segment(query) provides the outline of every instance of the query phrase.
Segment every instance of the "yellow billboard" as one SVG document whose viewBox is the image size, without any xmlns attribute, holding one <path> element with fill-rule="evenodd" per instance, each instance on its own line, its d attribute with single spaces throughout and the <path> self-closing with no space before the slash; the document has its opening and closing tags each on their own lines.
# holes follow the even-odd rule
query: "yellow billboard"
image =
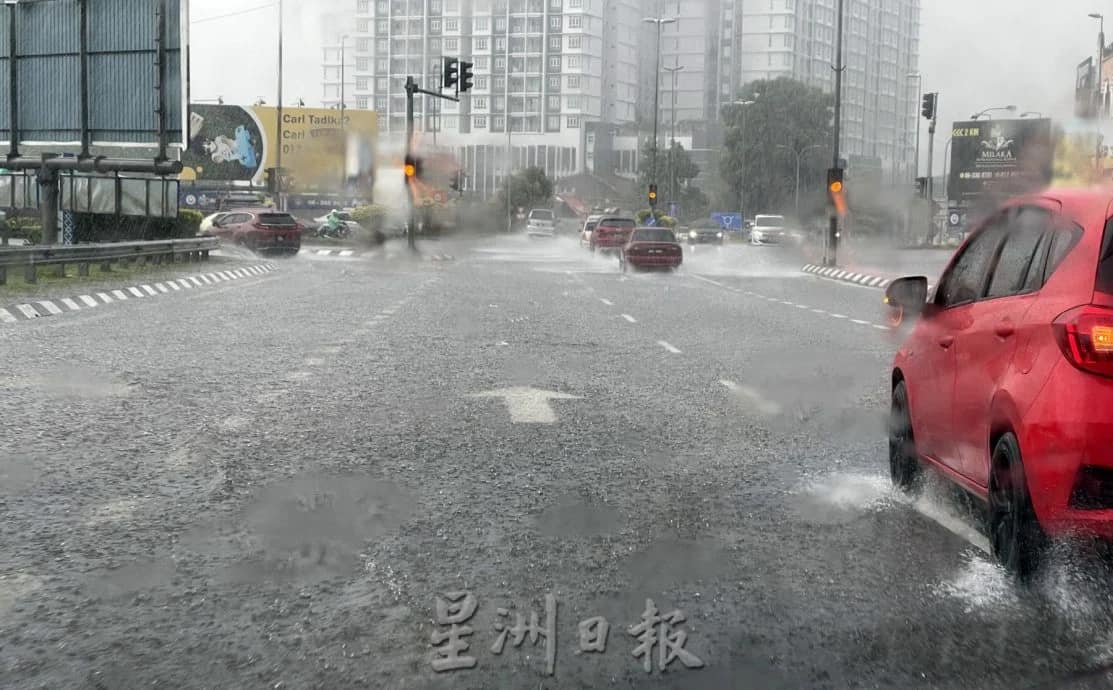
<svg viewBox="0 0 1113 690">
<path fill-rule="evenodd" d="M 343 188 L 371 183 L 375 166 L 375 144 L 378 133 L 377 115 L 374 111 L 346 109 L 342 120 L 339 109 L 284 108 L 280 127 L 277 108 L 194 104 L 190 108 L 190 128 L 189 145 L 183 153 L 183 180 L 265 183 L 266 170 L 279 167 L 279 151 L 281 147 L 281 167 L 288 171 L 290 179 L 288 191 L 337 191 Z"/>
</svg>

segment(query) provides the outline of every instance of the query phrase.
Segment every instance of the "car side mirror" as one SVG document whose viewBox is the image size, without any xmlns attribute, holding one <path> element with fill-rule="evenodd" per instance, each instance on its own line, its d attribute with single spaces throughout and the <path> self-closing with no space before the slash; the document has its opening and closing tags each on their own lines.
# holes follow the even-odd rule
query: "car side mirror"
<svg viewBox="0 0 1113 690">
<path fill-rule="evenodd" d="M 889 310 L 889 322 L 895 326 L 903 322 L 906 318 L 918 316 L 926 310 L 928 291 L 928 279 L 922 276 L 899 278 L 891 283 L 886 290 L 884 301 Z"/>
</svg>

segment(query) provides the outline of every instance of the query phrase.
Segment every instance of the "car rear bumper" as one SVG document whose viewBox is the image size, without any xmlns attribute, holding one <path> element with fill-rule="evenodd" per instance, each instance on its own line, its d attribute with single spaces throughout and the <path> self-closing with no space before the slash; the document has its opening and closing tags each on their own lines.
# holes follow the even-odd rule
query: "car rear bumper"
<svg viewBox="0 0 1113 690">
<path fill-rule="evenodd" d="M 751 241 L 757 244 L 779 244 L 783 243 L 785 238 L 783 233 L 755 232 L 751 232 Z"/>
<path fill-rule="evenodd" d="M 695 238 L 687 237 L 687 243 L 691 245 L 706 244 L 723 244 L 725 239 L 714 236 L 701 236 Z"/>
<path fill-rule="evenodd" d="M 1030 496 L 1039 522 L 1046 532 L 1055 536 L 1081 534 L 1113 540 L 1113 501 L 1093 501 L 1095 492 L 1087 491 L 1079 481 L 1081 472 L 1095 472 L 1108 477 L 1113 484 L 1113 417 L 1108 413 L 1113 407 L 1113 379 L 1105 379 L 1077 370 L 1064 359 L 1055 365 L 1045 386 L 1024 416 L 1023 431 L 1018 434 Z M 1090 508 L 1080 505 L 1081 500 L 1101 508 Z M 1113 485 L 1104 490 L 1113 496 Z"/>
</svg>

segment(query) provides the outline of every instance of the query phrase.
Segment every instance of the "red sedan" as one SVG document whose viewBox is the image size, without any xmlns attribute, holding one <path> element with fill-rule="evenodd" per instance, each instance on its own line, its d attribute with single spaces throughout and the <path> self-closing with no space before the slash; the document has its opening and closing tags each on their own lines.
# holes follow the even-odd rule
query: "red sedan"
<svg viewBox="0 0 1113 690">
<path fill-rule="evenodd" d="M 623 272 L 630 267 L 635 269 L 652 268 L 661 268 L 674 271 L 683 263 L 683 251 L 672 230 L 658 227 L 644 227 L 635 229 L 631 234 L 626 244 L 621 248 L 620 261 Z"/>
<path fill-rule="evenodd" d="M 601 252 L 619 252 L 626 243 L 631 233 L 637 225 L 633 219 L 617 217 L 603 217 L 598 222 L 591 236 L 590 246 L 592 253 Z"/>
<path fill-rule="evenodd" d="M 944 272 L 929 302 L 926 277 L 904 278 L 890 285 L 885 298 L 896 317 L 920 316 L 893 361 L 889 464 L 894 483 L 905 490 L 916 486 L 922 461 L 982 501 L 987 509 L 989 539 L 995 556 L 1012 572 L 1025 576 L 1036 570 L 1051 538 L 1080 534 L 1113 540 L 1113 330 L 1113 190 L 1052 190 L 1011 200 L 978 226 Z"/>
</svg>

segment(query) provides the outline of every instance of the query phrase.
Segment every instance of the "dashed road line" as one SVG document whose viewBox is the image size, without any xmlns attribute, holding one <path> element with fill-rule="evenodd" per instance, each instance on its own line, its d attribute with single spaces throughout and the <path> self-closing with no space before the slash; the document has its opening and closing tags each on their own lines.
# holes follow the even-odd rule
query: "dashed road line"
<svg viewBox="0 0 1113 690">
<path fill-rule="evenodd" d="M 141 298 L 145 297 L 144 293 L 135 286 L 127 288 L 127 291 L 136 297 Z"/>
<path fill-rule="evenodd" d="M 632 316 L 628 314 L 623 314 L 620 316 L 626 320 L 631 323 L 637 323 L 637 320 Z"/>
<path fill-rule="evenodd" d="M 833 318 L 838 319 L 846 319 L 850 318 L 848 316 L 843 314 L 832 313 L 829 315 Z"/>
<path fill-rule="evenodd" d="M 118 300 L 125 301 L 130 298 L 126 295 L 122 290 L 116 289 L 111 291 L 112 296 Z"/>
<path fill-rule="evenodd" d="M 658 346 L 659 345 L 669 352 L 673 354 L 684 354 L 680 349 L 663 340 L 658 342 Z"/>
<path fill-rule="evenodd" d="M 145 284 L 140 287 L 151 296 L 157 296 L 158 292 L 150 285 Z"/>
<path fill-rule="evenodd" d="M 877 324 L 870 324 L 874 327 L 873 328 L 884 331 L 888 331 L 891 330 L 891 327 L 883 325 Z"/>
<path fill-rule="evenodd" d="M 107 304 L 111 304 L 114 300 L 111 296 L 106 293 L 102 292 L 98 292 L 97 296 L 103 303 Z"/>
<path fill-rule="evenodd" d="M 40 314 L 29 304 L 21 304 L 14 307 L 26 318 L 30 319 L 39 318 Z"/>
<path fill-rule="evenodd" d="M 850 319 L 851 322 L 860 325 L 866 326 L 871 325 L 870 322 L 864 320 L 856 319 Z"/>
<path fill-rule="evenodd" d="M 0 307 L 0 322 L 5 323 L 12 323 L 19 320 L 6 309 Z"/>
<path fill-rule="evenodd" d="M 70 298 L 61 298 L 60 300 L 62 304 L 72 311 L 78 311 L 82 308 L 74 299 Z"/>
<path fill-rule="evenodd" d="M 99 305 L 92 296 L 88 295 L 83 295 L 78 298 L 87 306 L 91 308 Z"/>
<path fill-rule="evenodd" d="M 822 315 L 828 315 L 828 313 L 826 310 L 814 308 L 810 310 L 814 313 Z"/>
<path fill-rule="evenodd" d="M 758 411 L 768 416 L 774 416 L 778 415 L 782 412 L 782 408 L 778 403 L 766 399 L 755 389 L 749 386 L 739 384 L 733 381 L 722 379 L 719 383 L 733 393 L 748 400 Z"/>
<path fill-rule="evenodd" d="M 608 299 L 600 298 L 600 300 L 604 305 L 609 306 L 614 306 L 614 303 Z"/>
</svg>

